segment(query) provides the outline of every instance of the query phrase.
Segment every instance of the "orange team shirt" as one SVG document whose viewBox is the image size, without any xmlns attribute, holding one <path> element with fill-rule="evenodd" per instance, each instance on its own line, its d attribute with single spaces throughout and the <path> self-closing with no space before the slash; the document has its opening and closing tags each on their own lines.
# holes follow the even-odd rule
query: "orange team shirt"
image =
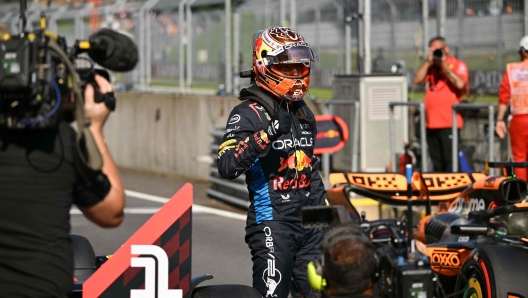
<svg viewBox="0 0 528 298">
<path fill-rule="evenodd" d="M 506 105 L 508 105 L 510 97 L 511 97 L 510 86 L 509 78 L 507 68 L 504 72 L 502 81 L 501 82 L 498 95 L 499 99 L 499 103 Z"/>
<path fill-rule="evenodd" d="M 508 64 L 504 72 L 498 94 L 499 98 L 499 103 L 507 106 L 512 96 L 511 88 L 511 84 L 509 76 L 508 67 L 510 67 L 510 64 Z M 523 101 L 524 105 L 521 109 L 521 111 L 515 111 L 512 107 L 512 114 L 526 114 L 526 103 L 527 102 Z M 514 63 L 520 68 L 524 68 L 524 69 L 528 68 L 528 58 L 523 60 L 523 62 L 518 63 Z M 519 88 L 524 86 L 518 83 L 513 85 Z M 524 94 L 526 93 L 521 91 L 516 93 Z M 520 80 L 523 81 L 522 77 Z"/>
<path fill-rule="evenodd" d="M 464 90 L 456 91 L 455 87 L 451 84 L 445 76 L 442 70 L 436 67 L 429 67 L 426 77 L 426 80 L 429 84 L 425 94 L 425 101 L 424 101 L 426 117 L 426 127 L 430 129 L 435 129 L 452 128 L 452 105 L 460 102 L 464 93 Z M 447 61 L 448 67 L 452 70 L 468 85 L 468 69 L 466 65 L 463 61 L 458 60 L 452 55 Z M 457 114 L 457 126 L 460 130 L 463 126 L 463 120 L 460 114 Z"/>
</svg>

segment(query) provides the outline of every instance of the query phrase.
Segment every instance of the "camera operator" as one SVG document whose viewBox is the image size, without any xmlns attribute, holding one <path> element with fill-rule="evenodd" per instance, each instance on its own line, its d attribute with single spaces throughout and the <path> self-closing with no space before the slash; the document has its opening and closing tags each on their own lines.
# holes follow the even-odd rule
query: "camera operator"
<svg viewBox="0 0 528 298">
<path fill-rule="evenodd" d="M 375 267 L 375 250 L 370 240 L 364 233 L 362 229 L 359 225 L 351 223 L 337 225 L 334 229 L 330 230 L 321 244 L 323 250 L 322 252 L 324 260 L 323 265 L 323 275 L 327 283 L 327 287 L 324 292 L 324 297 L 331 298 L 373 298 L 373 284 L 372 279 L 374 275 Z"/>
<path fill-rule="evenodd" d="M 93 181 L 88 182 L 81 178 L 80 172 L 75 165 L 75 160 L 78 156 L 75 138 L 77 133 L 69 126 L 74 105 L 72 96 L 62 93 L 62 104 L 59 110 L 57 125 L 51 128 L 41 129 L 0 129 L 0 135 L 0 212 L 0 297 L 66 297 L 71 293 L 73 285 L 73 250 L 70 238 L 70 207 L 75 203 L 88 219 L 102 227 L 116 227 L 122 222 L 125 200 L 124 189 L 119 174 L 107 147 L 104 141 L 103 128 L 110 112 L 104 103 L 94 103 L 94 88 L 89 84 L 85 90 L 84 107 L 87 115 L 91 120 L 90 129 L 104 162 L 102 170 Z M 101 76 L 95 75 L 95 81 L 102 94 L 113 92 L 110 83 Z"/>
<path fill-rule="evenodd" d="M 453 138 L 458 136 L 452 136 L 452 110 L 453 104 L 460 102 L 468 84 L 468 69 L 465 63 L 450 54 L 450 50 L 443 37 L 436 37 L 430 40 L 427 58 L 422 65 L 416 72 L 414 79 L 414 84 L 419 85 L 423 85 L 427 83 L 424 100 L 426 117 L 427 141 L 430 155 L 434 168 L 434 172 L 439 172 L 450 171 L 452 166 L 452 142 Z M 457 125 L 459 131 L 463 126 L 463 120 L 460 114 L 457 114 Z"/>
</svg>

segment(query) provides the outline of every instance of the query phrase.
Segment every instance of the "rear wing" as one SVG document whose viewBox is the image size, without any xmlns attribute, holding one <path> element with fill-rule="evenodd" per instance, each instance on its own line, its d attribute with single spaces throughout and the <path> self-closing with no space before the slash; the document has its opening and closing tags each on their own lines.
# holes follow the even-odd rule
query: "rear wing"
<svg viewBox="0 0 528 298">
<path fill-rule="evenodd" d="M 407 180 L 405 176 L 397 173 L 333 173 L 329 175 L 329 181 L 332 187 L 346 186 L 349 191 L 377 200 L 385 204 L 400 205 L 407 205 Z M 426 205 L 428 200 L 435 202 L 445 202 L 450 201 L 457 197 L 470 185 L 476 181 L 486 177 L 483 173 L 421 173 L 417 171 L 413 173 L 411 184 L 413 204 Z"/>
</svg>

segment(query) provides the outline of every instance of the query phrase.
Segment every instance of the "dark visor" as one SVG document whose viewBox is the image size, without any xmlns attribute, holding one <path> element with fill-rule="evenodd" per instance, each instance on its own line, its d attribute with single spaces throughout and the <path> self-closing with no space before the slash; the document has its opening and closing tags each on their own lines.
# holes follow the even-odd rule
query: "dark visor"
<svg viewBox="0 0 528 298">
<path fill-rule="evenodd" d="M 275 56 L 269 56 L 270 60 L 272 60 L 272 63 L 281 63 L 279 64 L 288 63 L 302 63 L 309 62 L 314 60 L 310 47 L 304 46 L 299 46 L 295 47 L 292 47 L 288 49 L 285 49 L 280 53 Z"/>
</svg>

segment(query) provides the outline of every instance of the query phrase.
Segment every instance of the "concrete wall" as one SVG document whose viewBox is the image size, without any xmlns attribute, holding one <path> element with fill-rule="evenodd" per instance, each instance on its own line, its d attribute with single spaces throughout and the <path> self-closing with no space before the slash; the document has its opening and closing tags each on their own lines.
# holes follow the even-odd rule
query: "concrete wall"
<svg viewBox="0 0 528 298">
<path fill-rule="evenodd" d="M 150 171 L 180 175 L 189 178 L 206 180 L 209 174 L 209 168 L 211 160 L 209 147 L 213 139 L 210 135 L 210 131 L 214 128 L 224 128 L 231 109 L 240 102 L 236 97 L 229 97 L 171 94 L 135 93 L 117 93 L 117 111 L 111 115 L 105 127 L 105 136 L 106 142 L 117 164 L 124 167 Z"/>
</svg>

